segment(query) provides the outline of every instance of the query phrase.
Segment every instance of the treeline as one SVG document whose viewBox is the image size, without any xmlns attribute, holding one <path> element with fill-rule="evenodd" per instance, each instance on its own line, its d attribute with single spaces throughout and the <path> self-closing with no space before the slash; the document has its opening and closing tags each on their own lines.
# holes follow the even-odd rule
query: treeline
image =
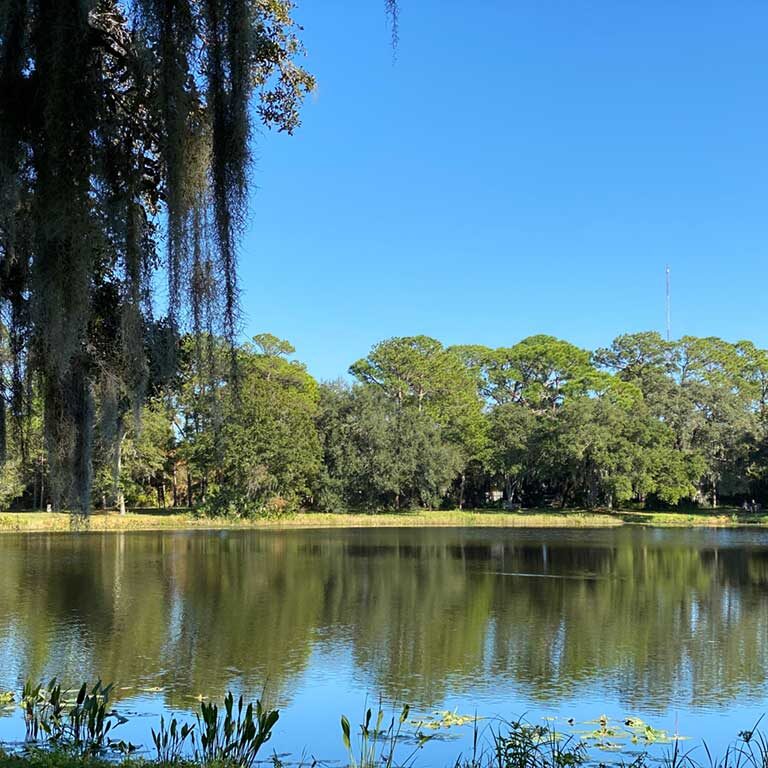
<svg viewBox="0 0 768 768">
<path fill-rule="evenodd" d="M 755 504 L 766 498 L 768 461 L 768 352 L 746 341 L 733 344 L 717 338 L 686 337 L 669 343 L 655 332 L 621 335 L 609 347 L 591 352 L 550 336 L 531 336 L 512 346 L 495 349 L 472 345 L 447 347 L 427 336 L 393 338 L 376 344 L 367 357 L 351 365 L 352 382 L 317 382 L 293 356 L 293 346 L 267 333 L 232 351 L 216 339 L 183 339 L 173 372 L 157 378 L 139 415 L 120 410 L 106 397 L 100 398 L 95 426 L 94 506 L 193 506 L 208 514 L 279 514 L 303 507 L 330 511 L 502 505 L 616 507 L 630 502 L 649 506 Z M 0 477 L 0 507 L 45 508 L 50 498 L 40 408 L 32 408 L 21 419 L 4 418 L 6 453 Z M 106 434 L 114 423 L 119 434 Z"/>
</svg>

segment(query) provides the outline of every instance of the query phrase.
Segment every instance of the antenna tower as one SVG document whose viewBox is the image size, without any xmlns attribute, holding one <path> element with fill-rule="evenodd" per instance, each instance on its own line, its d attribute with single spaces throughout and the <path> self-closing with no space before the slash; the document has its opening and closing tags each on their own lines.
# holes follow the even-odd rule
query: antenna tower
<svg viewBox="0 0 768 768">
<path fill-rule="evenodd" d="M 671 294 L 670 271 L 669 265 L 666 265 L 665 274 L 666 272 L 666 301 L 665 305 L 666 311 L 666 337 L 667 341 L 670 341 L 671 335 Z"/>
</svg>

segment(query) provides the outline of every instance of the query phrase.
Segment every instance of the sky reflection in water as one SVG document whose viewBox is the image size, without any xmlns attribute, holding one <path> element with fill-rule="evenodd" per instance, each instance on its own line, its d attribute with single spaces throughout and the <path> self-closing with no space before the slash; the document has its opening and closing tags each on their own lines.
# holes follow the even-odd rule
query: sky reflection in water
<svg viewBox="0 0 768 768">
<path fill-rule="evenodd" d="M 115 735 L 146 743 L 161 711 L 191 711 L 200 695 L 220 697 L 229 686 L 256 697 L 265 685 L 268 699 L 283 709 L 272 747 L 295 755 L 305 748 L 319 758 L 341 757 L 340 714 L 358 719 L 366 700 L 408 701 L 418 715 L 442 708 L 486 715 L 595 719 L 602 713 L 623 721 L 629 714 L 720 748 L 768 708 L 768 536 L 760 531 L 622 529 L 587 531 L 470 529 L 373 529 L 297 531 L 8 535 L 0 537 L 0 689 L 19 688 L 25 678 L 47 679 L 55 675 L 72 684 L 99 676 L 117 683 L 118 710 L 131 718 Z M 448 763 L 468 744 L 471 728 L 454 729 L 459 740 L 427 745 L 420 765 Z M 17 712 L 0 718 L 0 739 L 19 738 L 24 732 Z"/>
</svg>

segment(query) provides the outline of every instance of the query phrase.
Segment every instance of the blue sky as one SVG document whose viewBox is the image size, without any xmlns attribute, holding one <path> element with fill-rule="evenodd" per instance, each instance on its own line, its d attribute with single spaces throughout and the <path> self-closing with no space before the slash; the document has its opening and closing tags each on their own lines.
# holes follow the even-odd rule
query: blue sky
<svg viewBox="0 0 768 768">
<path fill-rule="evenodd" d="M 381 338 L 422 333 L 453 343 L 508 345 L 532 333 L 549 333 L 593 349 L 622 332 L 664 328 L 664 264 L 672 267 L 673 334 L 718 335 L 731 340 L 748 337 L 767 347 L 768 225 L 768 3 L 737 0 L 626 3 L 613 0 L 503 0 L 468 3 L 455 0 L 401 0 L 400 43 L 394 65 L 382 0 L 299 0 L 296 18 L 305 26 L 306 66 L 318 77 L 319 88 L 306 104 L 302 126 L 293 137 L 266 133 L 257 136 L 251 225 L 241 253 L 242 305 L 247 336 L 266 330 L 290 340 L 315 376 L 334 379 Z"/>
</svg>

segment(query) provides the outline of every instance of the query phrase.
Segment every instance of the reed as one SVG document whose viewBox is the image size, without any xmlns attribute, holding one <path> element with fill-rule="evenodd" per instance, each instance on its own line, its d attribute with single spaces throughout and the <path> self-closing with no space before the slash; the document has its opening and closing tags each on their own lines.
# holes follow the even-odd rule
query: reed
<svg viewBox="0 0 768 768">
<path fill-rule="evenodd" d="M 139 756 L 141 747 L 111 737 L 114 729 L 126 720 L 109 706 L 113 686 L 98 682 L 68 691 L 55 678 L 46 685 L 26 682 L 18 700 L 13 692 L 3 693 L 4 701 L 18 702 L 24 717 L 26 742 L 0 749 L 0 768 L 251 768 L 265 759 L 262 753 L 280 716 L 279 711 L 227 694 L 222 704 L 202 702 L 192 722 L 161 718 L 158 729 L 151 729 L 154 757 Z M 447 768 L 581 768 L 596 762 L 616 768 L 754 768 L 768 768 L 768 736 L 759 729 L 762 718 L 738 735 L 721 756 L 714 756 L 706 744 L 683 750 L 679 736 L 671 737 L 638 721 L 626 721 L 627 733 L 634 737 L 640 728 L 649 750 L 668 743 L 669 747 L 662 757 L 644 750 L 629 763 L 618 753 L 613 760 L 602 754 L 597 762 L 593 750 L 600 742 L 598 736 L 615 736 L 612 724 L 600 717 L 600 730 L 581 736 L 560 734 L 552 724 L 532 724 L 523 719 L 487 721 L 481 730 L 479 718 L 459 717 L 449 712 L 451 724 L 473 725 L 472 753 L 460 756 Z M 422 749 L 435 735 L 425 735 L 423 728 L 437 727 L 431 720 L 409 720 L 410 710 L 408 704 L 387 714 L 381 700 L 376 708 L 365 707 L 360 723 L 354 729 L 347 716 L 341 716 L 341 736 L 347 759 L 341 764 L 347 768 L 414 768 Z M 286 765 L 275 752 L 265 757 L 276 768 Z M 302 757 L 296 765 L 314 767 L 322 763 Z"/>
</svg>

